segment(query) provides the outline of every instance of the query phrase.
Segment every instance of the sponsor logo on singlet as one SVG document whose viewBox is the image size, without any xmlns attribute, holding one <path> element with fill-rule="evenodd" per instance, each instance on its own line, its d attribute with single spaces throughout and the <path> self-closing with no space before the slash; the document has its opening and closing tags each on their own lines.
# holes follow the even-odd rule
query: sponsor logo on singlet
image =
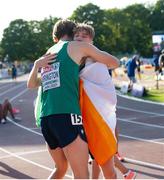
<svg viewBox="0 0 164 180">
<path fill-rule="evenodd" d="M 47 90 L 55 88 L 60 87 L 60 76 L 59 71 L 60 63 L 58 62 L 54 63 L 50 66 L 52 67 L 47 67 L 43 68 L 41 72 L 41 76 L 42 82 L 43 92 Z"/>
</svg>

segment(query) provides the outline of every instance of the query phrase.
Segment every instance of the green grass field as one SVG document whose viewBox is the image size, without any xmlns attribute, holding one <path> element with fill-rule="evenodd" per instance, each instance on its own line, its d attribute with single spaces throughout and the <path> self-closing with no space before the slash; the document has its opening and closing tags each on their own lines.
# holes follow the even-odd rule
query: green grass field
<svg viewBox="0 0 164 180">
<path fill-rule="evenodd" d="M 151 101 L 164 103 L 164 88 L 160 88 L 162 89 L 152 89 L 146 90 L 146 92 L 144 96 L 139 99 L 143 99 Z M 128 96 L 132 96 L 130 92 L 127 93 Z M 116 87 L 117 90 L 120 90 L 120 87 Z"/>
<path fill-rule="evenodd" d="M 147 92 L 145 96 L 144 95 L 143 99 L 148 100 L 154 101 L 157 102 L 163 102 L 164 104 L 164 89 L 150 89 L 152 90 L 147 90 Z"/>
<path fill-rule="evenodd" d="M 142 73 L 141 76 L 141 80 L 139 80 L 138 76 L 136 73 L 136 77 L 139 83 L 140 84 L 146 88 L 146 92 L 143 97 L 139 98 L 142 99 L 149 100 L 151 101 L 160 102 L 164 103 L 164 79 L 159 79 L 159 81 L 157 81 L 157 78 L 154 69 L 154 67 L 150 68 L 146 68 L 145 66 L 141 66 Z M 123 73 L 123 69 L 121 68 L 119 68 L 117 72 L 119 81 L 116 81 L 116 89 L 120 90 L 122 84 L 120 83 L 123 81 L 127 81 L 128 83 L 129 79 L 128 80 L 127 75 Z M 132 96 L 130 92 L 127 93 L 128 96 Z M 157 88 L 158 86 L 158 90 Z"/>
</svg>

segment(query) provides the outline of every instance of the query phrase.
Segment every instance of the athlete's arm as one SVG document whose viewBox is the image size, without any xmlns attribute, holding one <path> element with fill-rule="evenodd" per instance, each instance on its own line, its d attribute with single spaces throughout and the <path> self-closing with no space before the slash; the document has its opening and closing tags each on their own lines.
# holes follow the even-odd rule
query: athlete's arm
<svg viewBox="0 0 164 180">
<path fill-rule="evenodd" d="M 91 44 L 83 42 L 79 42 L 75 41 L 77 42 L 71 42 L 68 48 L 68 52 L 71 57 L 79 64 L 80 64 L 80 60 L 84 57 L 89 57 L 93 59 L 98 62 L 105 64 L 110 68 L 113 69 L 118 67 L 119 65 L 119 60 L 115 57 L 108 53 L 100 50 Z"/>
<path fill-rule="evenodd" d="M 51 66 L 50 65 L 53 61 L 54 63 L 54 60 L 56 56 L 55 54 L 47 54 L 38 59 L 34 62 L 34 65 L 30 73 L 27 83 L 27 87 L 30 88 L 36 88 L 40 86 L 41 84 L 41 80 L 38 76 L 38 72 L 40 68 L 45 67 Z"/>
<path fill-rule="evenodd" d="M 88 45 L 84 45 L 82 48 L 83 52 L 84 52 L 85 56 L 89 56 L 90 57 L 96 61 L 107 65 L 109 68 L 113 69 L 118 67 L 119 65 L 119 60 L 115 57 L 108 53 L 104 51 L 102 51 L 97 48 L 91 44 L 86 44 Z"/>
<path fill-rule="evenodd" d="M 34 63 L 34 65 L 29 75 L 27 82 L 27 87 L 30 88 L 36 88 L 40 86 L 41 82 L 39 77 L 38 76 L 38 72 L 39 68 L 37 68 L 37 67 Z"/>
</svg>

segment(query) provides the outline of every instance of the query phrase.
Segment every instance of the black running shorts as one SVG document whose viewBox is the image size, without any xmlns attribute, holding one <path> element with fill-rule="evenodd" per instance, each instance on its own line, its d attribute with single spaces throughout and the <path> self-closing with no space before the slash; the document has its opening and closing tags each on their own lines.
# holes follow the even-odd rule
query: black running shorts
<svg viewBox="0 0 164 180">
<path fill-rule="evenodd" d="M 86 137 L 82 123 L 82 118 L 80 115 L 72 114 L 54 114 L 56 115 L 52 115 L 44 117 L 41 118 L 41 130 L 46 142 L 49 145 L 50 149 L 54 149 L 58 147 L 62 148 L 68 145 L 75 140 L 78 135 L 82 138 L 81 139 L 87 142 Z"/>
</svg>

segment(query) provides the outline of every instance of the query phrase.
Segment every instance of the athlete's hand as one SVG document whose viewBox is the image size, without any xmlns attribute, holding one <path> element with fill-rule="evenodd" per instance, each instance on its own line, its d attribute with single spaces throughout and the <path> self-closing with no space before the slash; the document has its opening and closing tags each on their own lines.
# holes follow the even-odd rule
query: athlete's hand
<svg viewBox="0 0 164 180">
<path fill-rule="evenodd" d="M 39 69 L 39 68 L 46 67 L 50 67 L 52 63 L 54 63 L 56 60 L 57 54 L 53 53 L 54 54 L 47 53 L 49 54 L 46 54 L 41 57 L 35 61 L 34 66 Z"/>
</svg>

